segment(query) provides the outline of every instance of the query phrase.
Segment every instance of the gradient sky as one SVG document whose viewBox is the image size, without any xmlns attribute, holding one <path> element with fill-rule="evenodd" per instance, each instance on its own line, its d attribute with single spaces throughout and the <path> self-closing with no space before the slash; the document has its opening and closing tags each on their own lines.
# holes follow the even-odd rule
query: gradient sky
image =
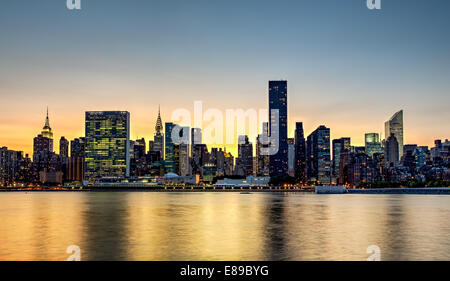
<svg viewBox="0 0 450 281">
<path fill-rule="evenodd" d="M 383 132 L 385 121 L 398 110 L 404 109 L 405 142 L 431 146 L 434 140 L 448 138 L 450 130 L 450 16 L 450 2 L 446 0 L 382 0 L 382 11 L 367 10 L 364 0 L 310 0 L 282 1 L 168 0 L 154 1 L 82 0 L 82 11 L 68 11 L 63 0 L 30 1 L 21 0 L 2 0 L 0 6 L 0 145 L 32 153 L 32 137 L 39 133 L 44 123 L 46 106 L 49 105 L 51 125 L 57 140 L 62 136 L 70 139 L 84 135 L 84 110 L 128 110 L 131 114 L 131 138 L 144 137 L 148 140 L 153 135 L 158 105 L 161 104 L 163 122 L 169 121 L 172 111 L 178 108 L 192 110 L 194 101 L 201 100 L 205 109 L 267 108 L 267 80 L 287 79 L 288 83 L 289 136 L 293 136 L 294 121 L 303 121 L 307 135 L 322 124 L 331 128 L 331 138 L 350 136 L 354 145 L 362 145 L 365 132 Z"/>
</svg>

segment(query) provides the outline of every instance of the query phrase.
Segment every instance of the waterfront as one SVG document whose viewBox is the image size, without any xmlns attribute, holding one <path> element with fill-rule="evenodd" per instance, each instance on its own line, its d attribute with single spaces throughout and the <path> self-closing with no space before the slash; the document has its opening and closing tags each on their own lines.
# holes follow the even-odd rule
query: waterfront
<svg viewBox="0 0 450 281">
<path fill-rule="evenodd" d="M 65 249 L 72 244 L 81 247 L 81 260 L 366 260 L 369 255 L 365 252 L 369 245 L 380 246 L 382 260 L 450 260 L 450 197 L 434 195 L 372 195 L 356 194 L 334 195 L 317 195 L 309 193 L 183 193 L 137 192 L 15 192 L 0 194 L 0 260 L 65 260 L 69 256 Z"/>
</svg>

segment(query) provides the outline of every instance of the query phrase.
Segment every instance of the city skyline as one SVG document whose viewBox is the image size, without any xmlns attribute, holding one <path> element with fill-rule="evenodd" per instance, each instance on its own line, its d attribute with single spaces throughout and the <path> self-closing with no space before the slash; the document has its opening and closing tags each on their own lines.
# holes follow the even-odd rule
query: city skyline
<svg viewBox="0 0 450 281">
<path fill-rule="evenodd" d="M 2 33 L 0 76 L 0 125 L 1 145 L 31 153 L 33 139 L 40 130 L 48 105 L 55 138 L 73 139 L 83 135 L 84 112 L 95 110 L 125 110 L 131 113 L 131 139 L 143 137 L 150 139 L 154 133 L 155 117 L 160 103 L 163 122 L 169 121 L 171 112 L 178 108 L 192 109 L 194 100 L 204 101 L 204 108 L 232 109 L 267 108 L 266 81 L 273 79 L 289 80 L 288 137 L 294 137 L 295 121 L 303 122 L 306 136 L 323 124 L 331 129 L 331 138 L 351 137 L 354 144 L 364 146 L 364 134 L 368 132 L 384 133 L 383 123 L 395 112 L 403 108 L 405 115 L 405 142 L 431 146 L 434 140 L 448 138 L 450 113 L 446 108 L 449 103 L 450 40 L 445 31 L 449 30 L 447 16 L 450 3 L 443 1 L 430 5 L 423 1 L 408 1 L 409 5 L 398 3 L 385 3 L 382 12 L 368 10 L 364 3 L 327 1 L 283 1 L 277 5 L 260 2 L 256 7 L 249 0 L 236 6 L 235 0 L 210 5 L 203 0 L 188 4 L 178 1 L 145 3 L 137 1 L 125 4 L 120 1 L 108 1 L 108 5 L 89 1 L 80 12 L 68 11 L 63 2 L 27 3 L 28 9 L 24 13 L 23 2 L 6 0 L 0 11 L 0 24 L 5 27 Z M 253 141 L 257 136 L 248 136 Z"/>
<path fill-rule="evenodd" d="M 84 129 L 85 131 L 84 117 L 81 125 L 82 129 L 82 132 L 78 134 L 74 132 L 66 131 L 68 134 L 58 133 L 53 124 L 56 123 L 61 123 L 53 121 L 58 118 L 52 117 L 50 108 L 50 114 L 48 105 L 45 109 L 46 111 L 44 119 L 43 117 L 44 122 L 40 122 L 41 126 L 32 133 L 33 137 L 29 140 L 30 144 L 17 148 L 17 143 L 11 143 L 10 145 L 2 140 L 1 145 L 17 151 L 22 151 L 26 154 L 33 155 L 33 144 L 32 140 L 41 130 L 45 130 L 51 121 L 53 140 L 58 140 L 62 137 L 69 139 L 74 139 L 85 136 Z M 315 131 L 319 126 L 324 125 L 331 128 L 329 139 L 350 138 L 352 146 L 365 146 L 365 134 L 372 133 L 376 133 L 380 135 L 380 140 L 385 140 L 385 128 L 380 129 L 379 131 L 368 129 L 363 131 L 362 136 L 341 135 L 333 134 L 334 127 L 327 126 L 327 122 L 321 123 L 314 122 L 316 124 L 320 124 L 315 127 L 311 127 L 306 124 L 304 132 L 305 132 L 305 137 Z M 158 106 L 157 117 L 153 121 L 153 125 L 148 125 L 148 132 L 152 132 L 144 135 L 139 135 L 133 132 L 133 125 L 132 118 L 133 112 L 130 112 L 130 140 L 135 140 L 143 138 L 147 141 L 153 140 L 155 136 L 156 130 L 151 127 L 155 127 L 155 123 L 161 122 L 160 120 L 165 118 L 161 116 L 160 104 Z M 236 139 L 234 144 L 226 144 L 220 145 L 208 142 L 208 140 L 203 137 L 203 143 L 207 145 L 209 150 L 214 147 L 220 148 L 224 148 L 233 155 L 237 155 L 238 141 L 238 135 L 236 135 Z M 419 143 L 407 140 L 404 144 L 417 144 L 431 147 L 436 139 L 445 139 L 449 137 L 443 133 L 438 137 L 428 136 L 429 142 L 425 143 Z M 295 127 L 288 126 L 288 138 L 293 138 L 295 135 Z M 256 139 L 259 133 L 255 135 L 247 135 L 252 144 L 256 144 Z M 292 120 L 288 117 L 288 124 L 300 122 L 305 123 L 303 120 Z M 83 114 L 90 111 L 128 111 L 126 110 L 95 110 L 83 111 Z M 165 123 L 174 123 L 170 119 L 162 122 L 162 127 L 165 131 Z M 408 126 L 404 126 L 404 131 L 407 131 Z M 378 127 L 384 127 L 386 122 Z M 54 152 L 59 152 L 55 146 Z M 399 110 L 403 113 L 403 109 Z M 44 127 L 42 127 L 42 123 L 44 123 Z M 192 123 L 190 128 L 193 128 Z M 204 108 L 206 111 L 208 108 Z"/>
</svg>

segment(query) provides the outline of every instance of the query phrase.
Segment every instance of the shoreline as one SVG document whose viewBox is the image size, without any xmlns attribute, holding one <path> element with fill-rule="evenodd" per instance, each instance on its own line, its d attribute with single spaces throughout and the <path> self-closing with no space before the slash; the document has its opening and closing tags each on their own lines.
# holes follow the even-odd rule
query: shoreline
<svg viewBox="0 0 450 281">
<path fill-rule="evenodd" d="M 115 188 L 105 187 L 93 187 L 81 189 L 62 189 L 43 188 L 37 189 L 28 189 L 8 188 L 0 187 L 0 193 L 5 192 L 88 192 L 155 192 L 178 193 L 241 193 L 245 194 L 258 193 L 281 193 L 285 192 L 294 193 L 310 193 L 322 195 L 339 194 L 389 194 L 434 195 L 450 195 L 450 187 L 434 187 L 412 188 L 385 188 L 363 189 L 346 189 L 341 192 L 316 192 L 315 188 L 312 187 L 300 189 L 268 188 L 257 187 L 253 188 L 219 189 L 207 188 L 179 188 L 175 187 L 167 188 L 135 188 L 119 187 Z"/>
</svg>

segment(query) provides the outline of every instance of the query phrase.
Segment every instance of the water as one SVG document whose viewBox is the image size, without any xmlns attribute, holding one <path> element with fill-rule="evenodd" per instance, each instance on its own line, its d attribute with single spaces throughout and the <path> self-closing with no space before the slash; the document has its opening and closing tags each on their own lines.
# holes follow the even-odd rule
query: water
<svg viewBox="0 0 450 281">
<path fill-rule="evenodd" d="M 81 260 L 312 260 L 367 260 L 366 248 L 371 245 L 377 245 L 381 250 L 381 260 L 450 260 L 450 196 L 428 195 L 320 195 L 300 193 L 256 193 L 250 194 L 228 193 L 168 193 L 146 192 L 89 192 L 83 193 L 59 192 L 37 193 L 0 193 L 0 260 L 65 260 L 70 256 L 65 252 L 68 246 L 77 245 L 81 248 Z"/>
</svg>

